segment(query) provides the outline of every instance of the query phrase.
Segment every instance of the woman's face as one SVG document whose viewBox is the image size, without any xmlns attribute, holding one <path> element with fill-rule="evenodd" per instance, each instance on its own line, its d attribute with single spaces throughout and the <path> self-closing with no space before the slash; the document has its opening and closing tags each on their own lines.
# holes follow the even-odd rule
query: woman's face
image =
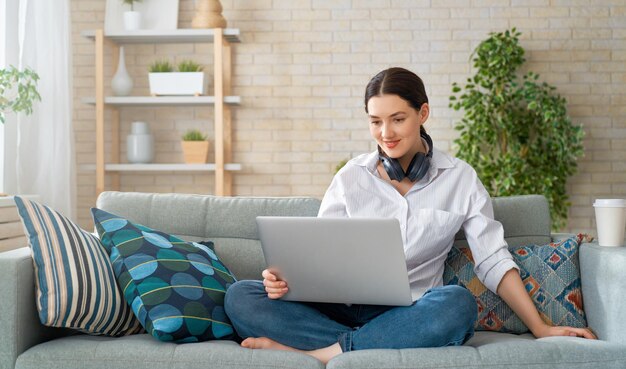
<svg viewBox="0 0 626 369">
<path fill-rule="evenodd" d="M 407 165 L 413 157 L 418 151 L 425 151 L 420 135 L 420 128 L 428 117 L 429 111 L 428 103 L 424 103 L 419 111 L 410 106 L 408 102 L 397 95 L 390 95 L 389 94 L 371 97 L 367 104 L 368 112 L 370 123 L 370 132 L 372 136 L 388 157 L 399 159 L 401 164 Z"/>
</svg>

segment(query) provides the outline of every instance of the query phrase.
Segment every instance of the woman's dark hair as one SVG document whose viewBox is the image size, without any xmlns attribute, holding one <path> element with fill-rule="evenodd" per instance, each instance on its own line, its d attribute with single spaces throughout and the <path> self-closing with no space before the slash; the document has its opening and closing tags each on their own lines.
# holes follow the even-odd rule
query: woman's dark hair
<svg viewBox="0 0 626 369">
<path fill-rule="evenodd" d="M 403 68 L 395 67 L 381 71 L 371 79 L 366 88 L 365 95 L 365 111 L 368 112 L 367 104 L 371 97 L 387 94 L 396 95 L 408 102 L 413 108 L 419 111 L 421 107 L 424 103 L 428 103 L 428 99 L 423 82 L 419 76 L 412 72 Z"/>
</svg>

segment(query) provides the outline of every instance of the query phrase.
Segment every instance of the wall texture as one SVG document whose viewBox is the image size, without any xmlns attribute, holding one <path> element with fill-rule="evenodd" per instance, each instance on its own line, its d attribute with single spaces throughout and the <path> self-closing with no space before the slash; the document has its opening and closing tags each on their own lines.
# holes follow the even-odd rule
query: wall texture
<svg viewBox="0 0 626 369">
<path fill-rule="evenodd" d="M 375 73 L 392 65 L 412 69 L 424 79 L 431 103 L 432 113 L 427 125 L 438 148 L 454 153 L 454 123 L 462 116 L 447 107 L 452 81 L 462 82 L 472 73 L 470 55 L 475 46 L 491 32 L 516 27 L 521 30 L 527 61 L 525 69 L 539 73 L 542 80 L 554 85 L 567 100 L 573 123 L 584 125 L 586 154 L 579 162 L 579 173 L 570 180 L 568 186 L 572 203 L 568 231 L 594 231 L 592 200 L 598 196 L 626 197 L 626 3 L 622 0 L 221 0 L 229 27 L 240 28 L 242 42 L 233 46 L 234 78 L 233 93 L 242 97 L 242 104 L 233 110 L 234 161 L 243 164 L 243 170 L 234 176 L 234 194 L 239 195 L 272 196 L 295 195 L 322 196 L 333 175 L 334 167 L 342 160 L 373 149 L 362 99 L 365 85 Z M 94 164 L 95 109 L 81 103 L 81 98 L 94 95 L 94 43 L 80 36 L 80 31 L 103 27 L 105 8 L 104 0 L 72 0 L 74 55 L 74 121 L 78 164 Z M 168 108 L 141 108 L 123 109 L 121 115 L 122 157 L 125 161 L 125 138 L 134 119 L 150 122 L 156 141 L 156 162 L 183 162 L 178 136 L 188 128 L 201 128 L 213 136 L 212 113 L 210 109 Z M 167 58 L 174 62 L 189 57 L 207 63 L 205 70 L 211 71 L 212 44 L 178 44 L 174 45 L 134 45 L 126 47 L 127 66 L 135 82 L 134 95 L 147 95 L 147 66 L 157 58 Z M 122 175 L 120 188 L 125 191 L 212 193 L 214 177 L 210 175 L 162 174 Z M 92 228 L 88 208 L 95 205 L 95 173 L 81 169 L 78 176 L 78 214 L 81 225 Z M 194 5 L 192 0 L 180 0 L 179 28 L 190 28 Z M 115 64 L 107 57 L 107 84 Z"/>
</svg>

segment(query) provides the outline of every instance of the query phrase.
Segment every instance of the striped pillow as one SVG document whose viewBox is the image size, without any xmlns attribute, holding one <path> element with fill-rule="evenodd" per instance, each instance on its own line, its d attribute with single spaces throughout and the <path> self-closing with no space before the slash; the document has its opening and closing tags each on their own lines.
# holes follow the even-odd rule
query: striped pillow
<svg viewBox="0 0 626 369">
<path fill-rule="evenodd" d="M 36 301 L 41 323 L 47 326 L 69 328 L 90 334 L 116 336 L 138 333 L 142 330 L 138 321 L 123 299 L 115 278 L 108 256 L 98 238 L 80 228 L 68 219 L 46 206 L 15 196 L 14 198 L 28 238 L 35 266 L 37 296 Z"/>
</svg>

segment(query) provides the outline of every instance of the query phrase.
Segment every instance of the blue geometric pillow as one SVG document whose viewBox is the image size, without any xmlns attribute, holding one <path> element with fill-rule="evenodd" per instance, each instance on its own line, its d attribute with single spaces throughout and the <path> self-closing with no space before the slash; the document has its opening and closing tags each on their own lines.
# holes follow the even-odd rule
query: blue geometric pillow
<svg viewBox="0 0 626 369">
<path fill-rule="evenodd" d="M 99 209 L 91 208 L 92 216 L 102 243 L 109 253 L 113 268 L 124 297 L 147 332 L 161 341 L 172 341 L 180 343 L 205 341 L 215 339 L 233 339 L 234 331 L 224 311 L 223 302 L 226 289 L 236 281 L 233 275 L 222 263 L 210 247 L 193 242 L 186 242 L 174 236 L 129 221 L 123 218 Z"/>
<path fill-rule="evenodd" d="M 544 321 L 551 325 L 564 325 L 582 328 L 587 326 L 583 305 L 578 254 L 580 239 L 581 235 L 577 238 L 572 237 L 545 245 L 528 245 L 508 248 L 520 270 L 520 276 L 530 296 Z M 475 297 L 478 305 L 478 318 L 475 325 L 475 330 L 485 330 L 519 334 L 529 332 L 528 328 L 501 298 L 486 288 L 478 279 L 474 271 L 474 262 L 469 247 L 458 248 L 454 246 L 448 255 L 445 265 L 443 280 L 444 285 L 453 284 L 464 286 L 470 290 Z"/>
</svg>

